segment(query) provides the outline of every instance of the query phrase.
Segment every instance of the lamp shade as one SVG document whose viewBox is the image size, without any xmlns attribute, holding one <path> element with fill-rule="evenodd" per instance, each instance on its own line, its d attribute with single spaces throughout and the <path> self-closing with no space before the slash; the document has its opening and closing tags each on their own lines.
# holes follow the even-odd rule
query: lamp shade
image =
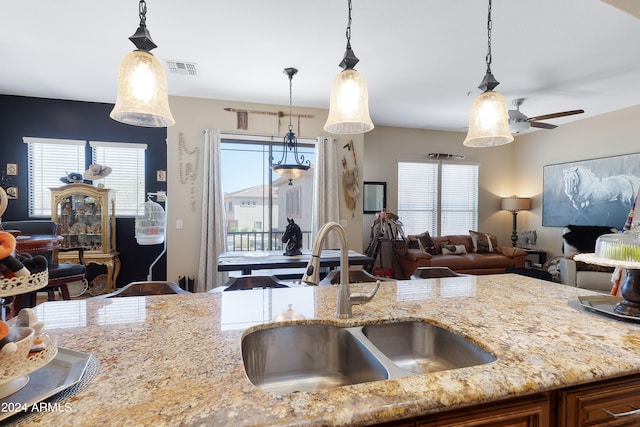
<svg viewBox="0 0 640 427">
<path fill-rule="evenodd" d="M 465 146 L 474 147 L 490 147 L 503 145 L 511 142 L 515 139 L 509 131 L 508 114 L 505 98 L 500 94 L 493 91 L 486 91 L 477 97 L 473 103 L 470 115 L 468 133 L 463 143 Z"/>
<path fill-rule="evenodd" d="M 530 198 L 522 198 L 515 196 L 511 196 L 513 197 L 503 198 L 501 202 L 501 209 L 513 212 L 516 212 L 524 210 L 530 210 Z"/>
<path fill-rule="evenodd" d="M 354 69 L 344 69 L 335 79 L 331 91 L 329 112 L 327 121 L 324 126 L 324 130 L 336 134 L 355 134 L 367 132 L 373 129 L 374 125 L 369 115 L 368 100 L 368 92 L 366 80 L 361 74 Z"/>
<path fill-rule="evenodd" d="M 277 173 L 283 177 L 283 178 L 288 179 L 291 183 L 291 181 L 301 177 L 304 173 L 306 171 L 311 167 L 303 164 L 293 165 L 288 165 L 287 164 L 283 165 L 273 166 L 273 171 Z"/>
<path fill-rule="evenodd" d="M 140 50 L 136 50 L 126 55 L 121 62 L 118 79 L 118 91 L 116 103 L 110 114 L 111 118 L 117 121 L 135 126 L 150 127 L 165 127 L 173 125 L 175 121 L 169 109 L 166 75 L 160 62 L 150 53 Z"/>
</svg>

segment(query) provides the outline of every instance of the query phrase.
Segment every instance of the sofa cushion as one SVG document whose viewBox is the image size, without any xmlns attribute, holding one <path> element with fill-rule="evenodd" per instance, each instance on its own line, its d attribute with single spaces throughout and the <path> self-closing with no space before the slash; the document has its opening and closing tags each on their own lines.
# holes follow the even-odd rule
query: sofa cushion
<svg viewBox="0 0 640 427">
<path fill-rule="evenodd" d="M 563 231 L 563 254 L 568 257 L 572 257 L 579 253 L 590 253 L 595 251 L 596 240 L 599 236 L 604 234 L 615 233 L 617 229 L 605 226 L 586 226 L 568 225 Z"/>
<path fill-rule="evenodd" d="M 497 237 L 487 233 L 483 233 L 475 231 L 469 230 L 469 233 L 472 240 L 473 246 L 473 252 L 480 253 L 490 253 L 494 252 L 497 245 Z"/>
<path fill-rule="evenodd" d="M 428 231 L 415 236 L 417 240 L 420 249 L 428 253 L 433 254 L 435 253 L 435 248 L 434 243 Z"/>
<path fill-rule="evenodd" d="M 449 236 L 434 237 L 433 240 L 435 248 L 435 254 L 442 254 L 442 249 L 441 251 L 443 245 L 464 245 L 467 253 L 473 252 L 473 246 L 470 235 L 447 235 Z"/>
<path fill-rule="evenodd" d="M 465 246 L 466 245 L 443 245 L 441 249 L 442 254 L 444 255 L 455 254 L 457 255 L 462 254 L 466 254 L 467 252 Z"/>
</svg>

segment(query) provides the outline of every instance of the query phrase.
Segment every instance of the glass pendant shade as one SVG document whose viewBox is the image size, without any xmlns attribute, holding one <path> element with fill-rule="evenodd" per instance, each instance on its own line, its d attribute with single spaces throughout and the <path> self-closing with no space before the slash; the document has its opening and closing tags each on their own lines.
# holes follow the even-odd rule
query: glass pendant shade
<svg viewBox="0 0 640 427">
<path fill-rule="evenodd" d="M 339 74 L 335 79 L 331 91 L 329 112 L 327 121 L 324 126 L 325 131 L 336 134 L 355 134 L 367 132 L 373 129 L 374 125 L 369 115 L 368 100 L 368 91 L 365 78 L 358 72 L 353 69 L 346 69 Z"/>
<path fill-rule="evenodd" d="M 306 171 L 311 167 L 307 165 L 284 165 L 274 166 L 273 171 L 277 173 L 284 178 L 290 181 L 300 178 L 304 173 Z"/>
<path fill-rule="evenodd" d="M 126 55 L 121 62 L 119 71 L 117 100 L 114 108 L 109 116 L 116 121 L 136 126 L 149 127 L 166 127 L 174 125 L 175 121 L 169 109 L 166 75 L 160 62 L 151 54 L 142 50 L 136 50 Z"/>
<path fill-rule="evenodd" d="M 508 144 L 514 140 L 509 128 L 508 117 L 508 113 L 505 98 L 500 94 L 493 91 L 486 91 L 476 98 L 473 104 L 470 115 L 468 133 L 463 143 L 465 146 L 474 147 L 490 147 Z"/>
</svg>

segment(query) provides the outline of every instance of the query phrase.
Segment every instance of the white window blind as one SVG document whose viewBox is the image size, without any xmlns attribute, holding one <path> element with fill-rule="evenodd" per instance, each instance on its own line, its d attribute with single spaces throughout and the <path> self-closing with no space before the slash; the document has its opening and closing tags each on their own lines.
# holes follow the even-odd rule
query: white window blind
<svg viewBox="0 0 640 427">
<path fill-rule="evenodd" d="M 51 216 L 51 197 L 50 188 L 56 188 L 65 184 L 59 180 L 68 173 L 77 172 L 82 173 L 85 169 L 85 150 L 86 140 L 72 140 L 45 138 L 24 137 L 23 141 L 28 144 L 29 216 Z"/>
<path fill-rule="evenodd" d="M 443 162 L 415 161 L 400 161 L 398 165 L 398 215 L 403 224 L 406 234 L 419 234 L 427 231 L 433 236 L 456 234 L 468 234 L 468 230 L 477 230 L 478 193 L 478 177 L 479 165 Z"/>
<path fill-rule="evenodd" d="M 469 230 L 477 230 L 478 196 L 478 174 L 479 166 L 476 164 L 455 164 L 442 162 L 441 177 L 441 224 L 440 235 L 445 235 L 468 234 Z"/>
<path fill-rule="evenodd" d="M 146 144 L 90 141 L 93 162 L 101 165 L 110 167 L 112 171 L 107 177 L 97 181 L 106 187 L 114 191 L 116 199 L 116 216 L 134 216 L 143 214 L 143 205 L 146 199 L 145 190 L 145 156 Z"/>
<path fill-rule="evenodd" d="M 433 236 L 437 235 L 438 185 L 438 162 L 398 162 L 398 215 L 404 226 L 405 234 L 419 234 L 427 230 Z"/>
</svg>

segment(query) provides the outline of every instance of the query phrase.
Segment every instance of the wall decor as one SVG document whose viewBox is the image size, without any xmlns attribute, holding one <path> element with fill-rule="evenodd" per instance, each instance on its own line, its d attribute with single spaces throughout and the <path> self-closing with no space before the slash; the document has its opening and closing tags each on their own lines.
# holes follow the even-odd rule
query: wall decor
<svg viewBox="0 0 640 427">
<path fill-rule="evenodd" d="M 640 187 L 640 153 L 551 165 L 544 165 L 543 170 L 543 226 L 589 225 L 594 226 L 607 226 L 622 229 Z"/>
<path fill-rule="evenodd" d="M 364 214 L 374 214 L 381 211 L 382 209 L 386 207 L 386 182 L 364 182 Z"/>
<path fill-rule="evenodd" d="M 6 194 L 8 199 L 10 200 L 14 199 L 18 199 L 18 187 L 10 187 L 6 188 Z"/>
<path fill-rule="evenodd" d="M 167 179 L 166 170 L 157 170 L 156 173 L 157 178 L 155 179 L 159 182 L 166 182 Z"/>
<path fill-rule="evenodd" d="M 10 176 L 17 176 L 18 174 L 18 165 L 15 163 L 8 163 L 6 167 L 6 174 Z"/>
</svg>

